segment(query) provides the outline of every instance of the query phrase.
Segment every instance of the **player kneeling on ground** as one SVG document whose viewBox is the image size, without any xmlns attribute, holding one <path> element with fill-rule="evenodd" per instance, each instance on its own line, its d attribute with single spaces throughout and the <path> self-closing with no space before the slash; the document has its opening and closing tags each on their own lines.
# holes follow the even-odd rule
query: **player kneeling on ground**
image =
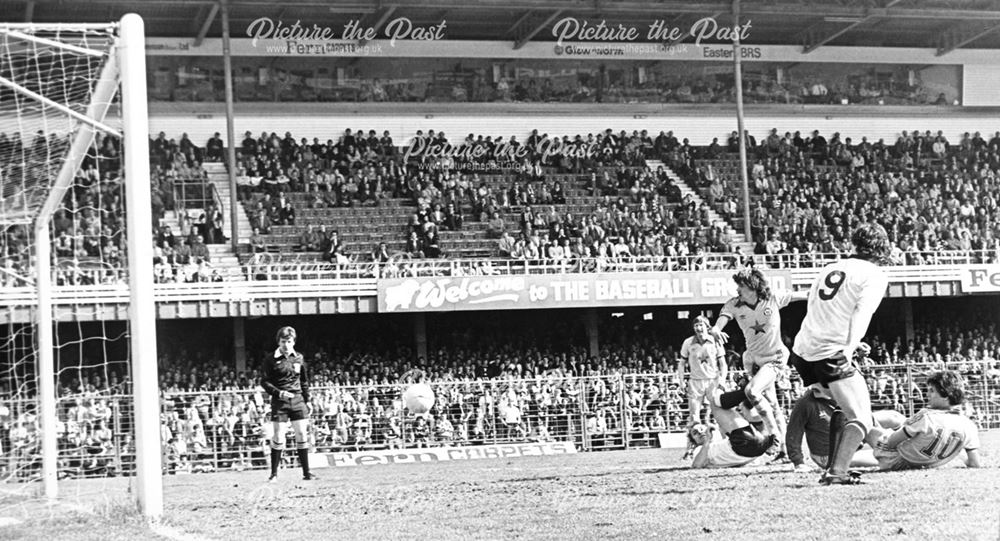
<svg viewBox="0 0 1000 541">
<path fill-rule="evenodd" d="M 838 412 L 828 389 L 817 383 L 809 387 L 806 391 L 796 402 L 789 418 L 786 436 L 786 444 L 788 456 L 796 471 L 812 471 L 812 467 L 806 464 L 802 448 L 802 439 L 804 435 L 813 462 L 822 469 L 828 468 L 830 451 L 834 444 L 832 436 L 837 430 L 831 430 L 831 424 L 843 425 L 845 420 L 844 415 Z M 900 413 L 893 410 L 873 411 L 874 426 L 891 430 L 901 426 L 906 418 Z M 870 467 L 876 467 L 878 463 L 869 447 L 857 451 L 851 461 L 850 468 Z"/>
<path fill-rule="evenodd" d="M 965 400 L 964 383 L 960 375 L 953 371 L 938 371 L 927 378 L 925 398 L 928 406 L 905 421 L 904 425 L 892 432 L 875 428 L 869 434 L 869 440 L 875 449 L 875 456 L 878 460 L 880 471 L 929 468 L 941 466 L 955 458 L 964 449 L 967 455 L 965 463 L 968 467 L 979 468 L 980 464 L 978 449 L 980 442 L 976 425 L 960 411 Z"/>
<path fill-rule="evenodd" d="M 713 442 L 711 429 L 706 430 L 704 425 L 695 425 L 689 432 L 689 436 L 701 446 L 692 463 L 692 468 L 715 468 L 743 466 L 764 455 L 774 444 L 777 438 L 773 434 L 765 436 L 752 426 L 736 409 L 746 399 L 745 390 L 740 390 L 725 392 L 715 391 L 712 401 L 712 414 L 725 438 Z"/>
</svg>

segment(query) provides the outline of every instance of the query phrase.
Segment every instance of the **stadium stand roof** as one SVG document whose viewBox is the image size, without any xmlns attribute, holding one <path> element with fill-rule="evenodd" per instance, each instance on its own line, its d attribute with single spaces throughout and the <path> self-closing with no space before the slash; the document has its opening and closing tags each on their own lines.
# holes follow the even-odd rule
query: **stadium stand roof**
<svg viewBox="0 0 1000 541">
<path fill-rule="evenodd" d="M 228 0 L 233 36 L 243 36 L 251 22 L 261 17 L 293 23 L 297 20 L 336 28 L 355 18 L 365 27 L 381 27 L 397 17 L 406 17 L 416 26 L 431 26 L 447 20 L 447 40 L 506 40 L 517 46 L 530 40 L 553 41 L 552 26 L 562 18 L 573 17 L 593 23 L 603 20 L 608 24 L 644 28 L 657 19 L 672 27 L 688 28 L 700 18 L 714 17 L 720 26 L 732 24 L 733 1 L 727 0 L 336 0 Z M 1000 0 L 743 0 L 740 4 L 742 22 L 750 21 L 753 27 L 744 43 L 764 45 L 802 45 L 807 52 L 826 45 L 936 48 L 941 55 L 958 48 L 1000 49 Z M 138 12 L 147 22 L 147 35 L 161 37 L 219 37 L 221 32 L 218 2 L 210 0 L 90 0 L 83 2 L 64 0 L 1 0 L 0 22 L 89 22 L 114 20 L 129 12 Z"/>
</svg>

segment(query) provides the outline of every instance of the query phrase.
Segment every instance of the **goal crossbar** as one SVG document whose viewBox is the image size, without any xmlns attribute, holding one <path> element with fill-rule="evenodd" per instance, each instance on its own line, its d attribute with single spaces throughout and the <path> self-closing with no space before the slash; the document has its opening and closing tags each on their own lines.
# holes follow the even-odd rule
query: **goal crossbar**
<svg viewBox="0 0 1000 541">
<path fill-rule="evenodd" d="M 37 93 L 21 86 L 6 78 L 0 76 L 0 85 L 8 88 L 18 93 L 28 97 L 44 105 L 58 110 L 84 123 L 88 124 L 109 134 L 121 138 L 121 133 L 103 123 L 56 102 Z"/>
<path fill-rule="evenodd" d="M 0 34 L 6 35 L 23 41 L 27 41 L 51 47 L 65 50 L 79 54 L 91 56 L 99 58 L 105 56 L 104 52 L 57 41 L 45 38 L 34 36 L 15 30 L 0 28 Z"/>
<path fill-rule="evenodd" d="M 50 31 L 105 31 L 109 32 L 113 31 L 119 27 L 119 22 L 107 22 L 105 23 L 0 23 L 0 30 Z"/>
</svg>

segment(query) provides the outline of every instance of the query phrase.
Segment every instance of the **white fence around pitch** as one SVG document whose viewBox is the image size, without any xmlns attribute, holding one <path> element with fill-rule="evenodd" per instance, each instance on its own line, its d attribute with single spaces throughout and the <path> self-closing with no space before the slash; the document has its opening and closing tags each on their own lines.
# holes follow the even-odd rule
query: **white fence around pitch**
<svg viewBox="0 0 1000 541">
<path fill-rule="evenodd" d="M 377 279 L 384 278 L 591 273 L 692 272 L 734 269 L 744 261 L 734 254 L 705 254 L 699 256 L 667 257 L 578 258 L 573 260 L 475 259 L 414 259 L 398 258 L 386 263 L 358 262 L 342 263 L 306 262 L 274 256 L 256 258 L 246 265 L 227 269 L 222 281 L 171 282 L 154 284 L 154 297 L 157 302 L 199 301 L 209 299 L 229 300 L 310 297 L 375 297 Z M 997 263 L 997 253 L 987 252 L 949 252 L 921 253 L 921 257 L 934 255 L 920 265 L 896 265 L 885 267 L 892 283 L 961 282 L 965 273 Z M 88 276 L 87 280 L 79 280 L 80 276 L 65 274 L 75 267 L 61 267 L 52 294 L 53 302 L 58 305 L 81 303 L 127 303 L 129 296 L 127 286 L 116 279 L 114 273 L 102 268 L 98 277 Z M 752 255 L 754 262 L 764 268 L 790 270 L 793 285 L 803 286 L 810 284 L 822 266 L 844 256 L 840 254 L 785 254 L 772 256 Z M 36 303 L 36 289 L 23 280 L 8 280 L 0 290 L 0 306 L 30 306 Z"/>
<path fill-rule="evenodd" d="M 283 254 L 258 253 L 241 266 L 195 268 L 191 273 L 176 265 L 169 280 L 160 275 L 156 276 L 157 285 L 181 284 L 188 287 L 217 282 L 304 280 L 366 280 L 382 278 L 450 276 L 496 274 L 501 275 L 636 272 L 676 272 L 733 269 L 750 262 L 759 267 L 807 272 L 847 256 L 841 253 L 802 253 L 765 255 L 755 254 L 713 253 L 693 255 L 667 256 L 569 257 L 557 260 L 549 258 L 528 259 L 520 258 L 459 258 L 419 259 L 397 254 L 387 262 L 358 261 L 328 262 L 314 259 L 304 254 Z M 905 269 L 917 270 L 932 278 L 940 276 L 954 277 L 956 267 L 1000 263 L 1000 249 L 994 250 L 947 250 L 900 252 L 894 256 L 894 263 L 888 267 L 890 274 L 906 275 Z M 56 286 L 79 287 L 108 287 L 123 283 L 122 269 L 94 261 L 61 260 L 52 273 Z M 5 289 L 31 291 L 32 275 L 0 268 L 0 283 Z M 187 276 L 197 277 L 185 282 Z"/>
<path fill-rule="evenodd" d="M 688 423 L 688 404 L 675 373 L 655 373 L 576 377 L 550 376 L 529 379 L 432 382 L 437 400 L 428 419 L 405 412 L 399 397 L 405 385 L 374 385 L 319 387 L 312 390 L 313 414 L 309 442 L 316 452 L 331 452 L 462 445 L 479 445 L 552 441 L 569 442 L 582 451 L 653 448 L 659 446 L 659 434 L 681 434 Z M 162 393 L 161 433 L 163 437 L 165 473 L 265 468 L 269 460 L 266 445 L 270 437 L 269 398 L 260 390 L 169 392 Z M 130 400 L 129 395 L 63 397 L 59 402 L 59 468 L 62 476 L 130 475 L 134 467 L 133 429 L 128 425 Z M 35 400 L 7 400 L 2 403 L 10 416 L 1 433 L 0 479 L 23 480 L 36 478 L 40 467 Z M 923 406 L 924 381 L 929 373 L 943 365 L 876 365 L 865 369 L 875 409 L 895 409 L 910 417 Z M 949 364 L 966 378 L 967 410 L 982 430 L 1000 429 L 1000 367 L 994 362 Z M 779 379 L 777 396 L 780 406 L 787 412 L 802 389 L 792 369 L 786 378 Z"/>
<path fill-rule="evenodd" d="M 301 255 L 257 254 L 244 265 L 246 277 L 258 280 L 294 280 L 308 278 L 385 278 L 481 275 L 502 275 L 637 272 L 674 272 L 734 269 L 750 261 L 763 268 L 798 270 L 808 273 L 849 255 L 838 253 L 816 253 L 761 255 L 745 255 L 726 253 L 707 253 L 696 255 L 672 256 L 638 256 L 567 258 L 556 260 L 544 258 L 539 259 L 505 258 L 413 259 L 399 255 L 384 263 L 363 262 L 333 263 L 301 260 Z M 957 266 L 1000 262 L 1000 250 L 953 251 L 902 252 L 896 256 L 897 262 L 888 267 L 890 274 L 908 275 L 914 270 L 920 270 L 932 279 L 940 275 L 955 280 Z"/>
</svg>

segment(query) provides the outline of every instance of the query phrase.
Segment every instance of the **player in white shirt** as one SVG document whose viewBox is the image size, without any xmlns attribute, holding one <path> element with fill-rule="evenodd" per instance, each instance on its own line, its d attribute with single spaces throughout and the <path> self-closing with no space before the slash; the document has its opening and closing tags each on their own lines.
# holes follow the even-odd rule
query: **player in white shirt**
<svg viewBox="0 0 1000 541">
<path fill-rule="evenodd" d="M 725 392 L 715 389 L 711 400 L 712 414 L 717 423 L 719 429 L 724 437 L 720 439 L 713 439 L 711 426 L 706 430 L 704 425 L 696 425 L 689 430 L 689 437 L 700 447 L 692 463 L 692 468 L 718 468 L 743 466 L 766 454 L 774 445 L 777 439 L 774 434 L 766 435 L 756 430 L 746 417 L 751 411 L 744 408 L 745 395 L 743 390 Z"/>
<path fill-rule="evenodd" d="M 888 285 L 888 275 L 878 266 L 888 258 L 891 247 L 885 229 L 876 224 L 862 224 L 851 235 L 856 254 L 824 267 L 813 282 L 808 295 L 807 313 L 794 342 L 791 363 L 797 369 L 805 386 L 819 383 L 827 387 L 840 410 L 835 416 L 843 414 L 843 422 L 831 421 L 835 428 L 835 446 L 830 451 L 830 465 L 819 481 L 824 484 L 857 484 L 858 477 L 849 473 L 848 468 L 854 454 L 873 426 L 870 396 L 865 380 L 854 364 L 855 353 L 864 350 L 861 345 L 873 315 L 880 304 Z"/>
<path fill-rule="evenodd" d="M 737 287 L 738 296 L 727 301 L 720 311 L 720 315 L 710 333 L 724 342 L 729 337 L 722 330 L 730 320 L 735 320 L 745 337 L 746 351 L 743 357 L 744 367 L 750 380 L 745 389 L 746 398 L 762 418 L 767 432 L 778 436 L 778 442 L 784 442 L 785 417 L 777 405 L 775 382 L 780 372 L 786 368 L 790 353 L 781 338 L 781 321 L 779 311 L 793 301 L 805 300 L 807 294 L 788 291 L 772 291 L 763 273 L 755 268 L 746 268 L 732 275 Z"/>
<path fill-rule="evenodd" d="M 875 449 L 875 457 L 879 460 L 879 470 L 892 470 L 932 468 L 946 464 L 966 450 L 966 466 L 977 468 L 981 466 L 978 451 L 980 445 L 977 427 L 970 419 L 962 414 L 961 409 L 965 399 L 964 384 L 960 375 L 953 371 L 939 371 L 928 377 L 925 398 L 928 406 L 904 422 L 903 426 L 891 432 L 876 427 L 869 434 L 869 440 Z"/>
<path fill-rule="evenodd" d="M 710 321 L 701 314 L 694 319 L 693 325 L 694 335 L 685 339 L 681 347 L 680 354 L 682 361 L 679 365 L 678 374 L 682 383 L 686 373 L 690 375 L 687 385 L 690 421 L 689 427 L 701 422 L 702 403 L 711 398 L 713 389 L 726 379 L 728 372 L 724 345 L 709 333 Z"/>
</svg>

